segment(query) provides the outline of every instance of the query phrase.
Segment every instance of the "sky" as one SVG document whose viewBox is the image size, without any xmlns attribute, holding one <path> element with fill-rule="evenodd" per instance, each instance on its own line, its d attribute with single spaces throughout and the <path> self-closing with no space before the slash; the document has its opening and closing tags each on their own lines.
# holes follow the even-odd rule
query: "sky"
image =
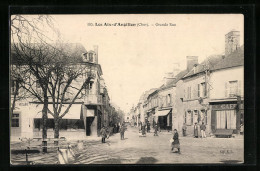
<svg viewBox="0 0 260 171">
<path fill-rule="evenodd" d="M 81 43 L 87 50 L 93 50 L 93 45 L 98 45 L 98 59 L 102 68 L 103 74 L 110 98 L 112 103 L 120 107 L 123 111 L 128 112 L 132 106 L 137 104 L 142 93 L 152 88 L 157 88 L 163 84 L 163 78 L 166 72 L 172 72 L 174 63 L 180 63 L 180 70 L 186 69 L 186 56 L 198 56 L 199 62 L 203 61 L 207 56 L 215 54 L 223 54 L 225 49 L 225 34 L 234 29 L 240 32 L 240 45 L 244 44 L 244 17 L 240 14 L 171 14 L 124 14 L 122 15 L 54 15 L 53 17 L 59 29 L 61 34 L 68 42 L 75 43 Z M 112 25 L 115 23 L 127 23 L 136 24 L 136 26 L 124 26 Z M 105 22 L 112 26 L 104 26 Z"/>
</svg>

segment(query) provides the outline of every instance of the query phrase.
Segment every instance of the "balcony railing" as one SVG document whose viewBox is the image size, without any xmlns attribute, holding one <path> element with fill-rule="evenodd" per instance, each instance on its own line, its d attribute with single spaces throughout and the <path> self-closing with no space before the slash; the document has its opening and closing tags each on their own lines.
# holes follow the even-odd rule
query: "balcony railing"
<svg viewBox="0 0 260 171">
<path fill-rule="evenodd" d="M 93 94 L 88 94 L 84 99 L 84 103 L 87 104 L 97 104 L 101 105 L 102 103 L 102 96 L 101 95 Z"/>
</svg>

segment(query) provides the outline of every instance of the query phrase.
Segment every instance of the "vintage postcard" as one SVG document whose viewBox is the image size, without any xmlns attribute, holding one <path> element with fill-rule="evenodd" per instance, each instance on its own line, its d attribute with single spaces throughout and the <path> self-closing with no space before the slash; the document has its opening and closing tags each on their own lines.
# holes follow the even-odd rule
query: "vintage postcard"
<svg viewBox="0 0 260 171">
<path fill-rule="evenodd" d="M 11 165 L 116 164 L 231 164 L 244 163 L 244 16 L 240 14 L 117 14 L 55 15 L 17 15 L 10 16 L 10 161 Z"/>
</svg>

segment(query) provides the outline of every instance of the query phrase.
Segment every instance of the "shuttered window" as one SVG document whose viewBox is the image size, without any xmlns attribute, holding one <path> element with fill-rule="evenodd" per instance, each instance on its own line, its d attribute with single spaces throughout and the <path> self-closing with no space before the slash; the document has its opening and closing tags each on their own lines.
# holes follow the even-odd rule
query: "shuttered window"
<svg viewBox="0 0 260 171">
<path fill-rule="evenodd" d="M 186 117 L 186 124 L 188 125 L 192 125 L 192 111 L 185 113 L 187 114 Z"/>
<path fill-rule="evenodd" d="M 199 119 L 198 115 L 198 111 L 196 110 L 194 110 L 193 115 L 193 123 L 198 123 L 198 117 Z"/>
<path fill-rule="evenodd" d="M 11 127 L 18 127 L 21 125 L 19 123 L 20 117 L 19 113 L 14 113 L 12 114 Z"/>
<path fill-rule="evenodd" d="M 230 97 L 233 97 L 238 94 L 238 81 L 229 81 L 229 93 Z"/>
</svg>

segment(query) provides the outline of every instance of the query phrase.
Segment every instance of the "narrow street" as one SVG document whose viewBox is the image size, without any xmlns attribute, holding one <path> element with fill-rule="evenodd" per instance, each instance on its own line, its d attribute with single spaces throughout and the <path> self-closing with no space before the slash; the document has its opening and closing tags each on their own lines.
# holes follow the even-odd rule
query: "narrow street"
<svg viewBox="0 0 260 171">
<path fill-rule="evenodd" d="M 138 128 L 129 126 L 125 134 L 125 140 L 120 140 L 120 134 L 118 133 L 113 135 L 108 139 L 107 139 L 105 144 L 101 144 L 101 139 L 83 140 L 84 148 L 80 150 L 74 147 L 76 155 L 78 156 L 72 164 L 128 164 L 132 163 L 141 164 L 160 164 L 197 163 L 237 163 L 243 161 L 243 138 L 211 138 L 211 137 L 202 139 L 200 138 L 196 139 L 191 137 L 180 137 L 181 149 L 181 154 L 171 152 L 169 140 L 172 136 L 170 132 L 163 132 L 159 133 L 159 136 L 153 136 L 153 133 L 148 133 L 146 137 L 139 137 Z M 35 161 L 35 164 L 56 164 L 58 161 L 57 152 L 51 152 L 47 154 L 29 154 L 29 161 Z M 17 160 L 17 158 L 21 158 L 25 159 L 25 155 L 20 154 L 18 155 L 12 155 L 12 159 Z M 69 142 L 71 145 L 76 144 L 76 142 Z"/>
</svg>

